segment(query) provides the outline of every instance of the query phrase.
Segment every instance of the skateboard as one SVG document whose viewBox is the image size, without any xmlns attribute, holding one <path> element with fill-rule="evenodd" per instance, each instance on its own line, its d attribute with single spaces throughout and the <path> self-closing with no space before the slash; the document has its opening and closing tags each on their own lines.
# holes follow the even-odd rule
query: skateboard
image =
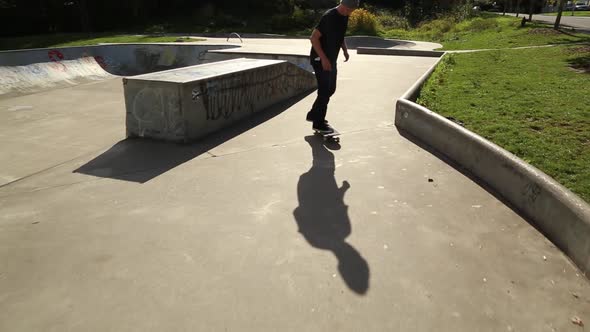
<svg viewBox="0 0 590 332">
<path fill-rule="evenodd" d="M 336 143 L 339 143 L 340 141 L 340 137 L 338 136 L 342 135 L 337 131 L 335 130 L 331 133 L 326 134 L 321 132 L 317 130 L 314 130 L 314 134 L 322 137 L 324 141 L 332 141 Z"/>
</svg>

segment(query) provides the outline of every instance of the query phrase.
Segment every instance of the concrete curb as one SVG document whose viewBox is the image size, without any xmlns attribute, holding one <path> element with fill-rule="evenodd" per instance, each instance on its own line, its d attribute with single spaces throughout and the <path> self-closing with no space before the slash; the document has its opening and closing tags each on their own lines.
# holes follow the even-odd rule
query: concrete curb
<svg viewBox="0 0 590 332">
<path fill-rule="evenodd" d="M 424 83 L 440 62 L 442 58 L 397 102 L 395 120 L 397 128 L 415 137 L 462 167 L 498 193 L 527 218 L 550 240 L 560 248 L 585 274 L 590 271 L 590 206 L 586 202 L 550 177 L 507 151 L 474 133 L 414 102 L 417 98 Z"/>
<path fill-rule="evenodd" d="M 405 56 L 426 57 L 439 57 L 443 56 L 446 52 L 438 51 L 417 50 L 405 49 L 378 48 L 374 47 L 357 47 L 357 54 L 383 55 Z"/>
</svg>

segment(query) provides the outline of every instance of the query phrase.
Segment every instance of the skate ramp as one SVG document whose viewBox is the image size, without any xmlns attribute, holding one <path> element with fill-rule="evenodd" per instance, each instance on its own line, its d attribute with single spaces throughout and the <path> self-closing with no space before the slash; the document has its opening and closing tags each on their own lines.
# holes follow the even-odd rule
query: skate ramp
<svg viewBox="0 0 590 332">
<path fill-rule="evenodd" d="M 117 76 L 130 76 L 196 65 L 213 59 L 205 60 L 204 56 L 210 50 L 215 50 L 238 47 L 234 45 L 190 45 L 168 44 L 123 44 L 119 45 L 107 45 L 11 51 L 0 52 L 0 98 L 32 93 L 60 87 L 71 86 L 91 81 L 107 79 Z"/>
<path fill-rule="evenodd" d="M 58 63 L 54 62 L 37 63 L 24 66 L 0 66 L 0 97 L 9 97 L 13 96 L 33 93 L 44 90 L 61 87 L 102 80 L 115 77 L 104 70 L 94 57 L 86 57 L 73 60 L 62 61 Z"/>
<path fill-rule="evenodd" d="M 91 57 L 95 59 L 105 71 L 113 75 L 126 76 L 142 74 L 199 64 L 207 51 L 239 47 L 234 45 L 208 45 L 156 44 L 109 44 L 109 45 L 57 48 L 37 49 L 0 52 L 0 66 L 26 66 L 39 63 L 62 63 L 66 61 Z"/>
</svg>

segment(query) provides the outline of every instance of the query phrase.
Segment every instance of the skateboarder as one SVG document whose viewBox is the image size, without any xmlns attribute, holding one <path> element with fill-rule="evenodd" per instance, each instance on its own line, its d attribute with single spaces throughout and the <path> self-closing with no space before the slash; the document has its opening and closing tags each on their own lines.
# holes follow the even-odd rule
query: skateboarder
<svg viewBox="0 0 590 332">
<path fill-rule="evenodd" d="M 341 48 L 345 57 L 345 62 L 349 60 L 349 53 L 344 39 L 348 24 L 348 19 L 352 12 L 359 7 L 359 0 L 341 0 L 340 4 L 336 7 L 327 11 L 322 17 L 320 21 L 313 31 L 311 37 L 312 48 L 310 54 L 311 65 L 313 66 L 318 85 L 318 96 L 311 110 L 307 115 L 306 120 L 314 123 L 312 128 L 321 133 L 330 133 L 334 131 L 326 120 L 327 109 L 330 98 L 334 93 L 336 89 L 337 71 L 337 60 Z"/>
</svg>

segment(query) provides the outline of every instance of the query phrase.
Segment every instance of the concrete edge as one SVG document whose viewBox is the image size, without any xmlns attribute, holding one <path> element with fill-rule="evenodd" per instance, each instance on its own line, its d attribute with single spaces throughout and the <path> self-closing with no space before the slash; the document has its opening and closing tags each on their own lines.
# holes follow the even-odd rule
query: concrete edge
<svg viewBox="0 0 590 332">
<path fill-rule="evenodd" d="M 378 55 L 408 56 L 423 57 L 439 57 L 443 56 L 446 52 L 440 51 L 417 50 L 405 49 L 379 48 L 374 47 L 357 47 L 357 54 Z"/>
<path fill-rule="evenodd" d="M 245 60 L 253 60 L 248 58 L 235 58 L 237 59 L 224 60 L 220 61 L 177 68 L 151 73 L 123 77 L 123 82 L 138 80 L 163 83 L 170 82 L 159 79 L 150 79 L 150 76 L 172 73 L 185 70 L 190 68 L 208 66 L 213 66 L 225 63 L 233 62 L 237 62 Z M 236 73 L 254 71 L 258 69 L 289 62 L 285 60 L 264 59 L 266 62 L 255 67 L 239 68 L 234 71 L 201 76 L 197 79 L 186 82 L 172 82 L 175 84 L 180 84 L 193 83 L 207 80 L 213 78 L 222 78 L 230 76 Z"/>
<path fill-rule="evenodd" d="M 441 60 L 440 60 L 396 103 L 395 125 L 400 131 L 408 133 L 459 165 L 486 184 L 504 198 L 568 256 L 585 274 L 590 271 L 590 205 L 575 194 L 541 171 L 500 147 L 476 134 L 410 100 L 416 98 L 425 82 Z"/>
<path fill-rule="evenodd" d="M 287 56 L 300 57 L 309 58 L 309 54 L 297 53 L 290 53 L 270 52 L 266 51 L 262 52 L 248 51 L 243 51 L 243 48 L 227 48 L 229 49 L 211 50 L 207 51 L 208 53 L 217 54 L 228 54 L 245 55 L 243 56 L 252 55 L 259 55 L 261 54 L 280 57 L 281 56 Z"/>
<path fill-rule="evenodd" d="M 447 53 L 443 53 L 437 61 L 431 66 L 427 72 L 418 79 L 404 94 L 401 98 L 402 99 L 410 100 L 415 101 L 420 93 L 421 89 L 424 84 L 429 78 L 444 58 Z"/>
</svg>

